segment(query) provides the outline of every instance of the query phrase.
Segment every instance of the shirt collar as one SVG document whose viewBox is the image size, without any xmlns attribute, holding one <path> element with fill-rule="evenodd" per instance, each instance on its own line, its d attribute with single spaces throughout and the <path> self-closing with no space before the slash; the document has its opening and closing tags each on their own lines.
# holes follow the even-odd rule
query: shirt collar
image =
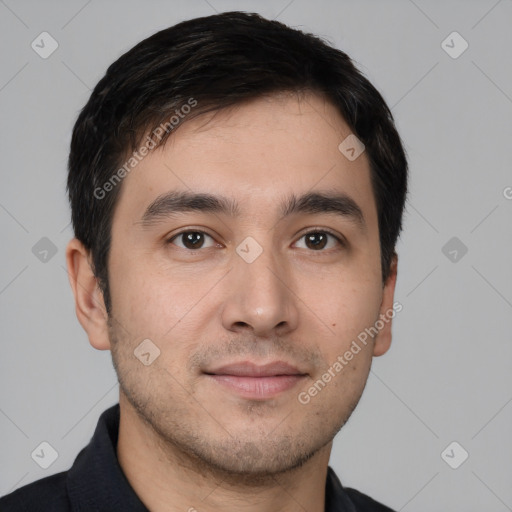
<svg viewBox="0 0 512 512">
<path fill-rule="evenodd" d="M 130 485 L 124 474 L 118 461 L 116 452 L 120 417 L 120 407 L 118 403 L 103 412 L 98 421 L 93 437 L 87 446 L 83 448 L 77 456 L 72 467 L 68 472 L 67 483 L 68 493 L 74 512 L 92 511 L 99 512 L 117 510 L 128 510 L 132 512 L 149 512 Z M 328 467 L 326 484 L 325 505 L 325 512 L 356 512 L 355 506 L 344 490 L 338 478 L 330 466 Z"/>
</svg>

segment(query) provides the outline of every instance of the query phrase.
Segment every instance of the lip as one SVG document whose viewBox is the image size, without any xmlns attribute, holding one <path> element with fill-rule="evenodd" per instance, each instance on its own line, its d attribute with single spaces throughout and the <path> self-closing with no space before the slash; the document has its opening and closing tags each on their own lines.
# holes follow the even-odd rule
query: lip
<svg viewBox="0 0 512 512">
<path fill-rule="evenodd" d="M 204 372 L 208 374 L 240 376 L 247 377 L 266 377 L 290 375 L 305 375 L 304 372 L 299 371 L 299 369 L 292 365 L 283 361 L 275 361 L 267 364 L 259 365 L 250 361 L 242 361 L 221 366 Z"/>
<path fill-rule="evenodd" d="M 252 362 L 246 361 L 226 365 L 210 370 L 204 372 L 205 376 L 214 381 L 223 388 L 235 393 L 247 399 L 260 400 L 270 399 L 281 393 L 291 389 L 299 384 L 308 375 L 300 371 L 294 366 L 282 361 L 277 361 L 262 365 L 258 365 Z"/>
</svg>

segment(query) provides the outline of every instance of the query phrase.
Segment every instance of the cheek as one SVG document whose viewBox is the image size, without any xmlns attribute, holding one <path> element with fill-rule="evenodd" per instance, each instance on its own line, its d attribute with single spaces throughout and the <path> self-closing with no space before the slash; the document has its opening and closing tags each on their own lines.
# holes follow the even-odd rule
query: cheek
<svg viewBox="0 0 512 512">
<path fill-rule="evenodd" d="M 340 328 L 342 328 L 346 335 L 352 339 L 356 338 L 366 328 L 374 324 L 378 317 L 381 302 L 382 298 L 380 289 L 368 288 L 361 288 L 348 296 L 341 306 L 339 317 L 341 323 Z"/>
<path fill-rule="evenodd" d="M 131 338 L 140 342 L 147 338 L 153 341 L 161 350 L 161 361 L 169 359 L 166 364 L 170 369 L 197 345 L 191 340 L 197 339 L 198 332 L 204 325 L 205 319 L 215 310 L 220 300 L 215 293 L 208 293 L 218 279 L 216 275 L 206 277 L 197 274 L 167 269 L 147 262 L 136 263 L 130 262 L 130 271 L 127 263 L 118 266 L 112 280 L 112 299 L 114 315 L 123 326 Z M 188 340 L 187 343 L 177 343 L 178 340 Z"/>
<path fill-rule="evenodd" d="M 313 280 L 304 282 L 302 289 L 298 295 L 305 298 L 305 302 L 316 314 L 319 321 L 329 328 L 330 333 L 336 341 L 332 346 L 340 350 L 366 328 L 373 324 L 378 318 L 382 296 L 382 288 L 377 280 L 371 280 L 352 279 L 345 277 L 337 281 L 332 280 L 316 283 L 316 293 L 310 293 L 313 288 Z"/>
<path fill-rule="evenodd" d="M 149 270 L 151 266 L 135 260 L 118 259 L 115 265 L 112 265 L 109 280 L 114 316 L 120 321 L 133 336 L 153 338 L 159 337 L 166 326 L 167 330 L 175 323 L 174 319 L 180 317 L 180 307 L 186 300 L 180 287 L 180 282 L 169 284 L 169 278 Z"/>
</svg>

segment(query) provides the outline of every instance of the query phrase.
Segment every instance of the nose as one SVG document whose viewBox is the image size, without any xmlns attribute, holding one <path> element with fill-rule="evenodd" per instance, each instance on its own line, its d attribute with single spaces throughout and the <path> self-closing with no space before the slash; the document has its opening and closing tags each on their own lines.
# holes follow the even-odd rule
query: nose
<svg viewBox="0 0 512 512">
<path fill-rule="evenodd" d="M 284 260 L 280 259 L 268 249 L 264 249 L 262 253 L 253 261 L 249 263 L 237 254 L 234 254 L 234 268 L 229 274 L 227 284 L 228 292 L 222 312 L 222 322 L 225 329 L 236 332 L 251 330 L 253 335 L 262 337 L 288 334 L 297 328 L 299 318 L 298 303 L 299 299 L 295 293 L 292 275 Z"/>
</svg>

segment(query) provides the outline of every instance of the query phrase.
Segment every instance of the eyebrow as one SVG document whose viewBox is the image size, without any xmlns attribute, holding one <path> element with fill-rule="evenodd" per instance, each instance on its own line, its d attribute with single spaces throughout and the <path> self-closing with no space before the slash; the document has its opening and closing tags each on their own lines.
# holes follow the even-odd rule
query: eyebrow
<svg viewBox="0 0 512 512">
<path fill-rule="evenodd" d="M 187 191 L 171 191 L 157 197 L 146 209 L 139 223 L 146 227 L 177 214 L 187 212 L 201 212 L 226 215 L 233 218 L 240 215 L 240 206 L 233 198 L 205 193 L 195 193 Z M 366 231 L 366 223 L 362 210 L 352 197 L 342 193 L 324 192 L 309 192 L 299 196 L 292 193 L 285 197 L 279 206 L 280 219 L 296 214 L 333 214 L 351 222 L 362 231 Z"/>
</svg>

